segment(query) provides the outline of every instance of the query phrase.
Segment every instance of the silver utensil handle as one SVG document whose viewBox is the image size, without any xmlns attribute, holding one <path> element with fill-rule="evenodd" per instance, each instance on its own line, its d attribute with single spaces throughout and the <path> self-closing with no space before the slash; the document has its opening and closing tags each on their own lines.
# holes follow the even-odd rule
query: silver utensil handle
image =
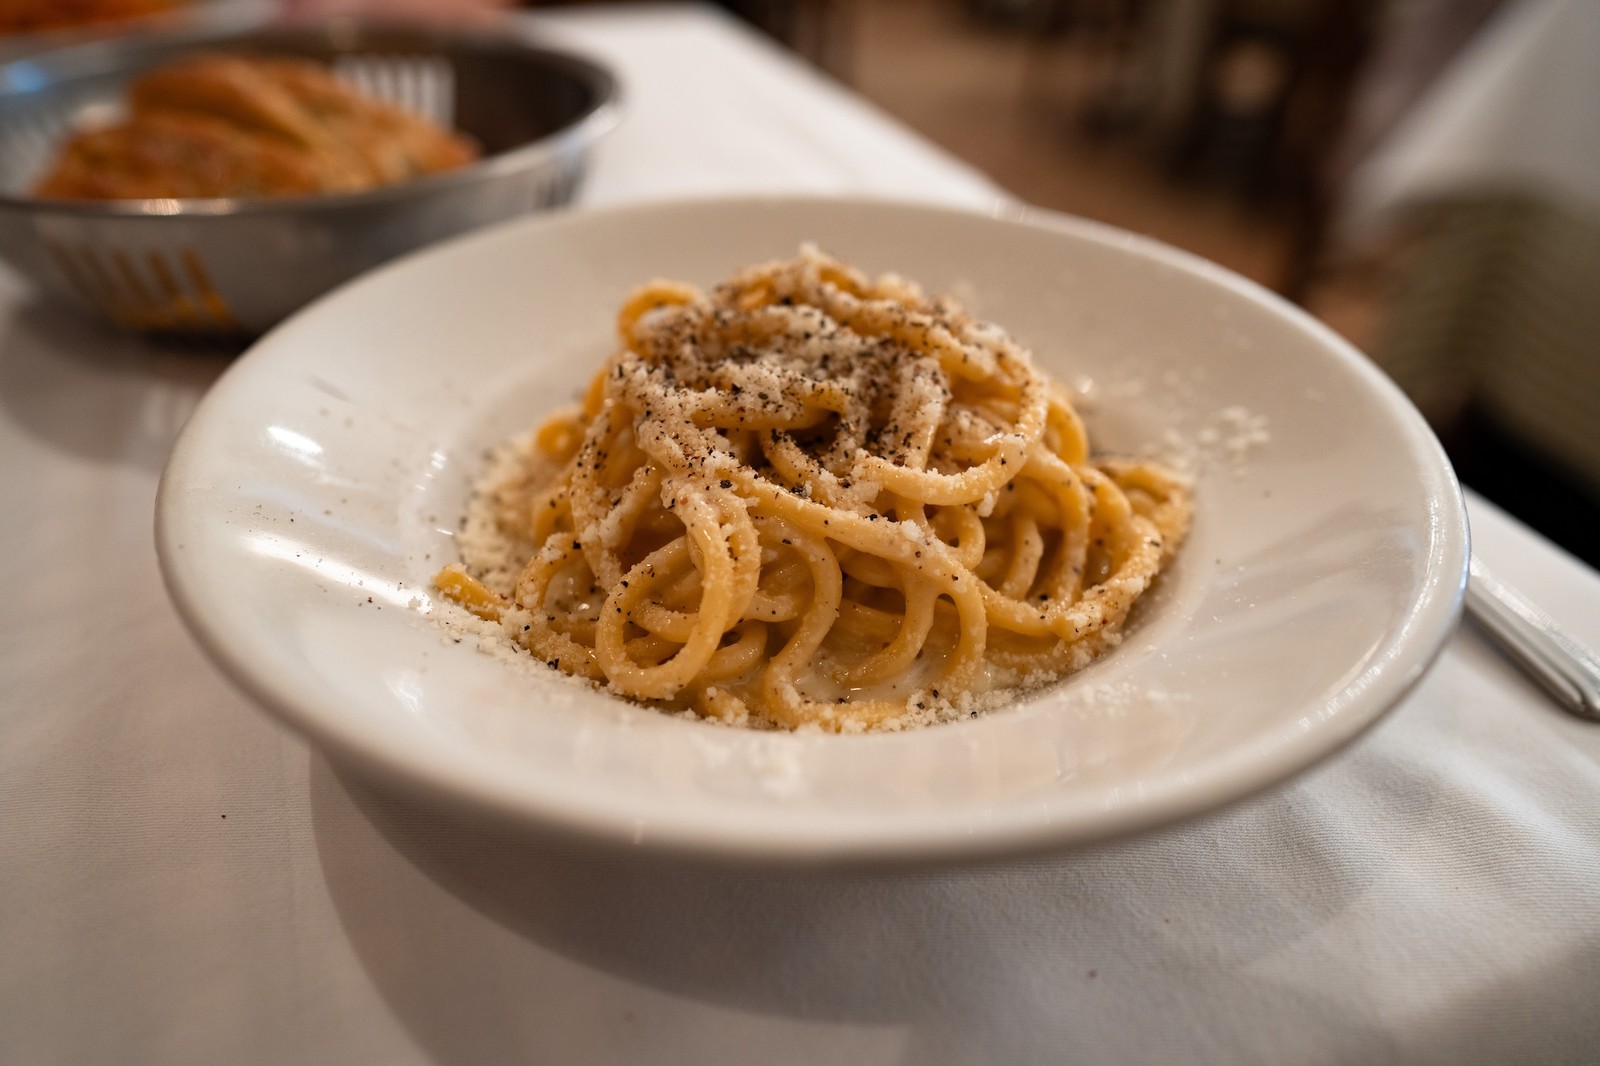
<svg viewBox="0 0 1600 1066">
<path fill-rule="evenodd" d="M 1470 578 L 1465 593 L 1465 606 L 1486 632 L 1534 679 L 1571 713 L 1590 720 L 1600 721 L 1600 658 L 1560 630 L 1545 613 L 1513 589 L 1497 580 L 1475 555 L 1469 563 Z"/>
</svg>

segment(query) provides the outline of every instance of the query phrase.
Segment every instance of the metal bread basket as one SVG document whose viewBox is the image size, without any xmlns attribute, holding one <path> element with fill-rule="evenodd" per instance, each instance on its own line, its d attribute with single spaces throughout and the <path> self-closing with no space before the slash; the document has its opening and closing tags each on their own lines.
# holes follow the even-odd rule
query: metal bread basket
<svg viewBox="0 0 1600 1066">
<path fill-rule="evenodd" d="M 368 268 L 434 241 L 571 199 L 593 143 L 619 120 L 616 79 L 591 61 L 502 34 L 341 22 L 223 34 L 191 33 L 94 44 L 0 66 L 0 256 L 36 283 L 96 311 L 125 330 L 212 335 L 259 333 L 325 291 Z M 485 157 L 464 168 L 362 192 L 276 199 L 157 199 L 96 202 L 41 201 L 28 194 L 74 125 L 119 108 L 125 82 L 146 69 L 201 49 L 287 54 L 323 61 L 358 88 L 476 137 Z"/>
</svg>

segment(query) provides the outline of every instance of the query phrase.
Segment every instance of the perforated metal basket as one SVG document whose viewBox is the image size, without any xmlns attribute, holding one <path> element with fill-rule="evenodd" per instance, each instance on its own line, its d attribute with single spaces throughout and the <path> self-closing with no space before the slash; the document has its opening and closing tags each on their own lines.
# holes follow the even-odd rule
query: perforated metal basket
<svg viewBox="0 0 1600 1066">
<path fill-rule="evenodd" d="M 583 173 L 591 145 L 619 119 L 616 79 L 588 60 L 500 34 L 339 22 L 315 27 L 272 28 L 232 34 L 189 33 L 94 44 L 0 67 L 0 256 L 33 280 L 132 331 L 204 334 L 259 333 L 326 290 L 374 265 L 442 238 L 570 200 Z M 72 202 L 39 200 L 27 195 L 73 126 L 119 109 L 125 83 L 141 72 L 191 52 L 218 49 L 299 56 L 324 62 L 364 91 L 471 134 L 485 149 L 485 159 L 460 169 L 358 193 L 288 198 Z"/>
</svg>

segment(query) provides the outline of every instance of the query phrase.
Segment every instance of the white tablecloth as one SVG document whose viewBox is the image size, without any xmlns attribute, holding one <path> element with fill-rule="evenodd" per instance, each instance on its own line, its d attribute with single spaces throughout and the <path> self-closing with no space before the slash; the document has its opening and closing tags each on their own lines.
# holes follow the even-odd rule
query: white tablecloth
<svg viewBox="0 0 1600 1066">
<path fill-rule="evenodd" d="M 1516 196 L 1549 202 L 1592 218 L 1600 215 L 1600 4 L 1595 0 L 1506 0 L 1504 5 L 1351 176 L 1337 220 L 1341 239 L 1357 243 L 1381 235 L 1401 210 L 1455 197 Z"/>
<path fill-rule="evenodd" d="M 0 272 L 0 579 L 8 592 L 0 616 L 0 1063 L 543 1063 L 1594 1062 L 1600 1055 L 1600 820 L 1600 729 L 1563 715 L 1468 630 L 1459 634 L 1415 693 L 1358 746 L 1294 783 L 1219 815 L 1127 843 L 1026 863 L 911 875 L 771 874 L 632 863 L 525 843 L 351 782 L 229 688 L 184 633 L 161 589 L 150 537 L 155 483 L 174 434 L 224 362 L 116 337 L 35 296 Z M 628 14 L 586 10 L 546 24 L 619 66 L 631 91 L 632 117 L 605 149 L 585 195 L 593 203 L 684 193 L 786 188 L 895 194 L 983 205 L 997 193 L 979 177 L 708 11 L 656 8 Z M 1478 552 L 1586 640 L 1600 644 L 1600 577 L 1476 499 L 1470 503 Z"/>
</svg>

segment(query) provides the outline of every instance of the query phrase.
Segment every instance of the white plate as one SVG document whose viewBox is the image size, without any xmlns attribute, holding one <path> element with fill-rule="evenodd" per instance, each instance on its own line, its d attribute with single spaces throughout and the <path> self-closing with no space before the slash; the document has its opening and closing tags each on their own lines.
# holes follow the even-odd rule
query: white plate
<svg viewBox="0 0 1600 1066">
<path fill-rule="evenodd" d="M 874 202 L 758 200 L 668 204 L 537 218 L 424 252 L 348 285 L 273 331 L 222 377 L 183 433 L 163 479 L 158 507 L 158 548 L 172 597 L 199 640 L 238 684 L 319 745 L 421 790 L 486 805 L 541 826 L 625 844 L 749 860 L 838 861 L 946 860 L 1070 845 L 1143 829 L 1234 801 L 1316 763 L 1374 723 L 1421 675 L 1453 627 L 1468 548 L 1460 492 L 1437 442 L 1413 408 L 1363 357 L 1313 320 L 1246 280 L 1162 245 L 1094 224 L 1047 215 L 1011 222 L 954 211 Z M 456 555 L 451 537 L 485 447 L 524 429 L 577 394 L 612 345 L 614 310 L 633 285 L 658 275 L 708 284 L 749 263 L 790 254 L 807 239 L 871 272 L 898 270 L 936 291 L 954 291 L 1031 348 L 1041 366 L 1088 389 L 1091 437 L 1120 451 L 1172 438 L 1198 449 L 1197 521 L 1177 564 L 1122 647 L 1054 690 L 984 717 L 903 734 L 840 737 L 746 732 L 663 716 L 454 642 L 426 616 L 430 574 Z"/>
</svg>

